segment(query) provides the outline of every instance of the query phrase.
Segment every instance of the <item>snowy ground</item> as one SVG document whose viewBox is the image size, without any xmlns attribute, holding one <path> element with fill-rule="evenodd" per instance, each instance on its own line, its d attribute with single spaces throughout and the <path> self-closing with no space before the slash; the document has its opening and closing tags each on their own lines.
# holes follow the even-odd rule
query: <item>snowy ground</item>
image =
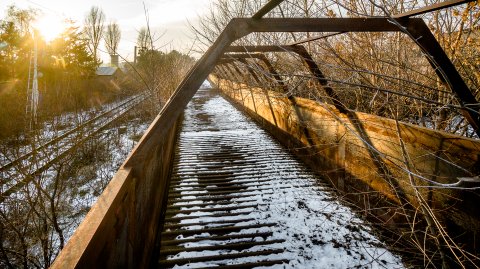
<svg viewBox="0 0 480 269">
<path fill-rule="evenodd" d="M 57 253 L 60 246 L 60 236 L 53 229 L 54 225 L 51 221 L 50 210 L 42 211 L 49 208 L 43 204 L 46 195 L 55 195 L 55 212 L 59 227 L 62 232 L 66 243 L 97 198 L 102 192 L 113 176 L 150 124 L 133 115 L 128 121 L 120 120 L 112 124 L 106 129 L 93 136 L 80 147 L 50 167 L 40 175 L 36 176 L 32 183 L 28 184 L 6 198 L 0 205 L 4 219 L 26 223 L 22 228 L 27 235 L 23 238 L 30 243 L 27 250 L 32 259 L 40 264 L 48 264 L 40 252 L 43 243 L 47 242 L 53 253 Z M 42 239 L 38 238 L 44 230 L 39 231 L 36 222 L 40 218 L 46 217 L 47 221 L 48 237 Z M 39 215 L 25 214 L 18 215 L 18 207 L 26 209 L 35 207 Z M 16 251 L 18 247 L 12 238 L 9 242 L 5 241 L 3 247 L 10 248 Z M 54 194 L 52 189 L 54 185 L 58 187 Z M 55 256 L 49 257 L 51 263 Z M 5 238 L 11 235 L 11 228 L 8 234 Z M 46 134 L 50 131 L 46 129 Z"/>
<path fill-rule="evenodd" d="M 120 166 L 125 160 L 128 155 L 138 141 L 133 140 L 144 133 L 150 124 L 138 120 L 134 120 L 111 128 L 102 132 L 99 136 L 101 140 L 110 141 L 105 145 L 108 152 L 107 161 L 99 162 L 92 166 L 83 167 L 78 171 L 76 180 L 84 183 L 75 190 L 76 195 L 70 198 L 71 207 L 80 209 L 84 212 L 93 205 L 98 197 L 114 175 Z M 76 212 L 71 212 L 75 218 L 73 226 L 69 228 L 66 237 L 69 238 L 84 218 L 84 214 L 77 215 Z"/>
<path fill-rule="evenodd" d="M 110 110 L 129 100 L 136 98 L 137 96 L 132 96 L 96 107 L 76 112 L 70 112 L 57 116 L 50 120 L 42 123 L 41 127 L 39 127 L 35 135 L 35 144 L 38 146 L 48 142 L 53 139 L 81 125 L 97 116 Z M 21 141 L 17 146 L 13 148 L 8 147 L 0 150 L 0 167 L 20 156 L 31 151 L 33 149 L 31 144 L 20 145 Z"/>
<path fill-rule="evenodd" d="M 278 224 L 274 227 L 263 227 L 253 232 L 273 231 L 273 235 L 267 239 L 258 238 L 258 240 L 272 240 L 281 239 L 286 241 L 269 246 L 278 249 L 285 249 L 282 253 L 269 255 L 267 259 L 289 259 L 289 264 L 276 265 L 268 268 L 404 268 L 400 257 L 392 254 L 367 225 L 349 208 L 337 201 L 334 193 L 320 178 L 312 173 L 266 133 L 219 95 L 213 94 L 207 89 L 201 89 L 185 111 L 185 120 L 179 140 L 180 162 L 191 162 L 180 167 L 177 173 L 183 181 L 177 191 L 181 190 L 184 198 L 195 198 L 206 191 L 194 191 L 190 185 L 200 182 L 194 175 L 210 170 L 215 163 L 201 164 L 202 156 L 220 153 L 226 148 L 238 152 L 238 156 L 250 165 L 243 166 L 234 162 L 226 162 L 215 172 L 222 173 L 233 173 L 236 177 L 231 183 L 237 183 L 256 195 L 246 198 L 233 198 L 230 205 L 259 205 L 256 210 L 240 209 L 232 213 L 244 213 L 241 217 L 249 220 L 234 225 L 243 225 L 273 222 Z M 184 251 L 167 258 L 175 259 L 225 254 L 224 250 L 210 251 Z M 197 216 L 197 218 L 181 220 L 180 223 L 208 222 L 214 219 L 209 212 L 193 212 L 189 214 L 179 214 L 174 217 L 188 217 Z M 178 266 L 174 268 L 215 267 L 222 263 L 215 261 Z M 186 248 L 212 245 L 208 238 L 209 234 L 203 234 L 204 240 L 198 242 L 183 244 Z M 267 179 L 269 191 L 263 191 L 254 183 L 241 183 L 246 180 L 264 181 Z M 183 209 L 202 208 L 189 206 L 189 204 L 201 204 L 203 200 L 193 200 L 189 202 L 178 203 L 174 205 L 184 205 Z M 249 262 L 259 262 L 255 257 L 237 259 L 234 263 Z M 189 226 L 188 229 L 200 229 L 216 225 L 201 225 Z M 201 145 L 212 141 L 214 146 L 206 151 Z M 263 250 L 266 246 L 254 246 L 249 251 Z M 176 239 L 192 238 L 187 236 L 180 236 Z M 221 205 L 213 205 L 209 207 L 221 207 Z M 239 233 L 251 232 L 243 230 Z M 226 243 L 237 242 L 233 240 Z"/>
</svg>

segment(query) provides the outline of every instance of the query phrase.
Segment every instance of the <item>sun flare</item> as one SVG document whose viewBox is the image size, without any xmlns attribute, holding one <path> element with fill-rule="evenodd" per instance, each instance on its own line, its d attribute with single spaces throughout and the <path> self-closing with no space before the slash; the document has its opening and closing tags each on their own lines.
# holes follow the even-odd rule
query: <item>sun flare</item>
<svg viewBox="0 0 480 269">
<path fill-rule="evenodd" d="M 49 42 L 60 36 L 61 33 L 66 29 L 66 25 L 64 20 L 56 16 L 50 15 L 51 16 L 44 15 L 46 16 L 42 16 L 35 24 L 34 27 L 39 31 L 41 36 L 48 42 Z"/>
</svg>

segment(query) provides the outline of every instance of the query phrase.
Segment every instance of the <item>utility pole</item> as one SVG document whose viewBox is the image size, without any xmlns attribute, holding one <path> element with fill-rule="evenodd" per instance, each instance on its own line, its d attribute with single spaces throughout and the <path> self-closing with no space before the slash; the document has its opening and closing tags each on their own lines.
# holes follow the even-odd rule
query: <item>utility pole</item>
<svg viewBox="0 0 480 269">
<path fill-rule="evenodd" d="M 138 63 L 137 62 L 137 46 L 134 46 L 134 64 Z"/>
<path fill-rule="evenodd" d="M 138 63 L 137 62 L 137 59 L 138 53 L 141 53 L 146 51 L 147 47 L 142 47 L 134 46 L 134 64 Z"/>
<path fill-rule="evenodd" d="M 34 49 L 33 50 L 33 62 L 30 58 L 29 67 L 29 80 L 27 86 L 27 101 L 26 114 L 28 123 L 31 130 L 37 122 L 37 113 L 39 97 L 38 82 L 38 49 L 37 34 L 35 29 L 33 32 Z M 33 76 L 31 76 L 31 71 L 33 65 Z"/>
<path fill-rule="evenodd" d="M 32 111 L 33 121 L 35 125 L 37 122 L 37 111 L 39 98 L 38 83 L 38 49 L 37 34 L 34 30 L 34 70 L 33 74 L 32 93 Z"/>
</svg>

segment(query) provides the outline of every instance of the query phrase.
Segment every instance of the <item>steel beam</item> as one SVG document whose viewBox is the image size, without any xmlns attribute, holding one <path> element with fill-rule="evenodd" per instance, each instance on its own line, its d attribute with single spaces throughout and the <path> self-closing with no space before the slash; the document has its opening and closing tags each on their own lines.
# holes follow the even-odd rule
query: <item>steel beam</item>
<svg viewBox="0 0 480 269">
<path fill-rule="evenodd" d="M 266 4 L 252 16 L 252 19 L 260 19 L 265 15 L 285 0 L 271 0 Z"/>
<path fill-rule="evenodd" d="M 247 24 L 249 32 L 398 32 L 402 30 L 397 25 L 393 24 L 389 18 L 266 18 L 258 20 L 238 18 L 232 20 L 235 24 L 240 25 Z M 409 22 L 418 22 L 423 20 L 419 18 L 408 19 Z"/>
<path fill-rule="evenodd" d="M 426 13 L 450 7 L 462 4 L 477 1 L 475 0 L 451 0 L 447 1 L 430 5 L 417 9 L 402 13 L 391 16 L 394 18 L 408 18 L 408 17 L 420 15 Z"/>
<path fill-rule="evenodd" d="M 270 45 L 267 45 L 263 46 L 229 46 L 229 47 L 225 49 L 225 52 L 245 53 L 260 52 L 287 52 L 292 50 L 292 46 L 286 45 L 280 45 L 276 46 Z M 232 54 L 227 54 L 225 55 L 223 59 L 227 59 L 225 56 L 229 56 Z"/>
<path fill-rule="evenodd" d="M 403 19 L 397 21 L 406 27 L 406 30 L 413 40 L 421 49 L 425 54 L 432 65 L 437 74 L 448 86 L 456 95 L 459 102 L 464 109 L 462 109 L 462 113 L 469 122 L 479 137 L 480 135 L 480 103 L 476 99 L 453 64 L 428 27 L 423 21 L 416 23 L 404 23 Z"/>
<path fill-rule="evenodd" d="M 322 39 L 327 39 L 325 38 L 331 37 L 345 33 L 346 32 L 335 32 L 337 33 L 333 33 L 320 36 L 312 37 L 308 38 L 298 41 L 290 43 L 289 45 L 299 45 L 301 44 L 310 42 Z"/>
<path fill-rule="evenodd" d="M 441 80 L 446 82 L 449 87 L 456 95 L 460 103 L 464 107 L 462 113 L 474 129 L 476 133 L 480 136 L 480 104 L 476 99 L 467 86 L 460 75 L 423 20 L 418 18 L 410 18 L 400 19 L 393 21 L 389 18 L 332 18 L 294 19 L 285 19 L 267 18 L 269 19 L 255 20 L 235 19 L 238 25 L 246 24 L 249 31 L 254 32 L 359 32 L 402 32 L 408 34 L 427 56 L 429 61 L 434 67 L 434 69 Z M 288 46 L 280 46 L 276 49 L 277 51 Z"/>
</svg>

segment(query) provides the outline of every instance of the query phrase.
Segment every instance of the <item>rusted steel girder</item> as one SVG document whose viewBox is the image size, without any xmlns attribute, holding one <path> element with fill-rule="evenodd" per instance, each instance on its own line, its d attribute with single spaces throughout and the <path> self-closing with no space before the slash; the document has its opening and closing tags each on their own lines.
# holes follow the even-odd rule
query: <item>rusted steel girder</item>
<svg viewBox="0 0 480 269">
<path fill-rule="evenodd" d="M 480 129 L 479 104 L 443 50 L 422 19 L 415 18 L 399 19 L 398 24 L 387 18 L 268 18 L 262 19 L 236 18 L 232 19 L 214 43 L 188 73 L 174 93 L 150 127 L 159 132 L 148 132 L 142 139 L 125 165 L 130 166 L 141 163 L 144 153 L 154 146 L 156 140 L 149 136 L 153 133 L 164 134 L 171 127 L 213 68 L 227 47 L 234 41 L 253 32 L 401 32 L 408 33 L 411 37 L 429 57 L 431 62 L 436 66 L 437 74 L 441 75 L 456 94 L 464 109 L 461 111 L 480 137 Z"/>
<path fill-rule="evenodd" d="M 231 20 L 238 26 L 245 25 L 250 33 L 255 32 L 398 32 L 402 30 L 399 27 L 391 22 L 389 18 L 384 18 L 379 17 L 375 18 L 267 18 L 256 20 L 245 18 L 236 18 Z M 410 23 L 423 23 L 424 20 L 417 18 L 406 19 Z"/>
<path fill-rule="evenodd" d="M 259 10 L 252 16 L 252 19 L 260 19 L 274 8 L 284 1 L 285 0 L 271 0 L 267 3 Z"/>
<path fill-rule="evenodd" d="M 413 16 L 419 15 L 430 12 L 450 7 L 462 4 L 477 1 L 475 0 L 451 0 L 447 1 L 430 5 L 417 9 L 402 13 L 391 16 L 394 18 L 407 18 Z"/>
<path fill-rule="evenodd" d="M 463 108 L 462 113 L 474 129 L 478 136 L 480 136 L 480 103 L 471 92 L 466 84 L 444 51 L 423 20 L 418 18 L 412 18 L 400 19 L 393 21 L 389 18 L 334 18 L 282 19 L 267 18 L 260 20 L 236 21 L 237 24 L 245 23 L 250 32 L 402 32 L 408 34 L 411 39 L 418 45 L 427 57 L 440 79 L 445 82 L 448 86 L 456 95 L 459 102 Z"/>
<path fill-rule="evenodd" d="M 346 32 L 336 32 L 338 33 L 333 33 L 320 36 L 312 37 L 308 38 L 298 41 L 290 43 L 289 45 L 299 45 L 301 44 L 310 42 L 322 39 L 327 39 L 325 38 L 331 37 L 345 33 Z"/>
</svg>

